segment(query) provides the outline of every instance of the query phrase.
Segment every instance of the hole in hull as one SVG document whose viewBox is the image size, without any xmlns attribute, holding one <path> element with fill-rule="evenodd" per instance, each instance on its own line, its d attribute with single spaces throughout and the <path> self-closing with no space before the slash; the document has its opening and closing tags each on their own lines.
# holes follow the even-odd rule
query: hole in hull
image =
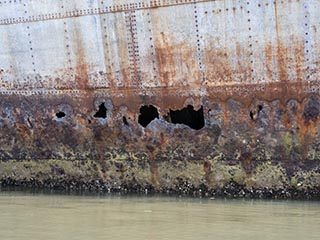
<svg viewBox="0 0 320 240">
<path fill-rule="evenodd" d="M 128 126 L 129 124 L 125 116 L 123 116 L 123 123 Z"/>
<path fill-rule="evenodd" d="M 101 118 L 105 119 L 107 116 L 107 109 L 104 104 L 105 103 L 103 103 L 99 105 L 99 109 L 94 116 L 96 118 Z"/>
<path fill-rule="evenodd" d="M 202 129 L 205 125 L 203 109 L 203 105 L 198 111 L 194 110 L 194 106 L 189 105 L 188 106 L 180 110 L 175 110 L 177 111 L 170 110 L 170 114 L 171 122 L 175 124 L 183 124 L 188 126 L 193 129 L 198 130 Z"/>
<path fill-rule="evenodd" d="M 250 116 L 251 120 L 254 120 L 254 117 L 255 115 L 253 111 L 250 111 Z"/>
<path fill-rule="evenodd" d="M 56 112 L 56 117 L 59 118 L 63 118 L 67 115 L 63 112 L 61 111 L 57 113 Z"/>
<path fill-rule="evenodd" d="M 140 114 L 138 120 L 138 122 L 141 126 L 145 127 L 153 120 L 157 118 L 159 118 L 159 114 L 157 108 L 151 105 L 145 105 L 140 108 Z"/>
<path fill-rule="evenodd" d="M 263 105 L 258 105 L 257 110 L 258 111 L 252 110 L 251 110 L 249 114 L 251 119 L 251 120 L 255 121 L 259 116 L 260 113 L 263 109 Z"/>
</svg>

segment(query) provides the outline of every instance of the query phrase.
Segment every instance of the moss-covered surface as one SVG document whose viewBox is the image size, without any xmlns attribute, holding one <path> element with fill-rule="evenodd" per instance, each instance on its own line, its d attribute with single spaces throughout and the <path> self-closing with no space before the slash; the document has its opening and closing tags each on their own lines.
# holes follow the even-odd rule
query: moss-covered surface
<svg viewBox="0 0 320 240">
<path fill-rule="evenodd" d="M 111 191 L 132 192 L 156 192 L 186 194 L 194 194 L 204 196 L 214 196 L 218 195 L 233 197 L 302 198 L 320 198 L 320 172 L 315 170 L 307 171 L 299 171 L 289 176 L 285 169 L 278 164 L 274 164 L 269 161 L 258 164 L 252 173 L 246 173 L 241 164 L 227 164 L 220 160 L 215 159 L 203 161 L 199 160 L 186 161 L 174 160 L 162 162 L 156 164 L 150 163 L 149 159 L 112 159 L 103 164 L 88 160 L 71 161 L 61 160 L 14 161 L 0 162 L 0 181 L 2 186 L 18 186 L 35 188 L 39 189 L 44 188 L 71 190 Z"/>
</svg>

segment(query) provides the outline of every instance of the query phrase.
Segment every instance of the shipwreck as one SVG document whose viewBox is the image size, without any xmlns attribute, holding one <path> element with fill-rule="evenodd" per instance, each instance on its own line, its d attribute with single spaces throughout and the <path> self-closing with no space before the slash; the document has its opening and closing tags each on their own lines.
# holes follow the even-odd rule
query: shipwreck
<svg viewBox="0 0 320 240">
<path fill-rule="evenodd" d="M 108 0 L 0 0 L 0 181 L 2 186 L 26 186 L 71 189 L 87 189 L 113 191 L 136 191 L 181 192 L 211 195 L 218 194 L 248 196 L 311 197 L 320 195 L 320 0 Z"/>
</svg>

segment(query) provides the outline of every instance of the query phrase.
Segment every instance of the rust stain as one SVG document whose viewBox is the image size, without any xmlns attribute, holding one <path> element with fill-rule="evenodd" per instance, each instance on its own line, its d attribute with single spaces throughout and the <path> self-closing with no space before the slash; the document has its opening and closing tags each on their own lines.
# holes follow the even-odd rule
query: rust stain
<svg viewBox="0 0 320 240">
<path fill-rule="evenodd" d="M 242 73 L 244 73 L 245 72 L 243 66 L 242 62 L 241 61 L 242 58 L 243 60 L 241 52 L 242 50 L 239 42 L 236 42 L 236 53 L 238 61 L 239 72 Z M 241 82 L 242 82 L 245 80 L 241 78 L 240 81 Z"/>
<path fill-rule="evenodd" d="M 109 82 L 109 85 L 114 88 L 116 87 L 115 83 L 114 79 L 115 80 L 114 76 L 111 74 L 115 71 L 112 70 L 114 66 L 113 66 L 114 64 L 110 62 L 110 42 L 105 40 L 108 39 L 108 35 L 106 35 L 106 32 L 103 26 L 102 19 L 100 22 L 100 28 L 102 35 L 105 35 L 102 41 L 104 46 L 103 50 L 104 52 L 103 57 L 104 55 L 104 63 L 106 70 L 105 76 L 106 76 Z M 114 29 L 116 29 L 115 27 Z"/>
<path fill-rule="evenodd" d="M 266 61 L 266 65 L 267 73 L 269 81 L 270 83 L 272 80 L 272 76 L 273 68 L 272 64 L 273 56 L 273 45 L 269 44 L 268 43 L 265 47 Z"/>
<path fill-rule="evenodd" d="M 304 152 L 304 156 L 306 160 L 307 158 L 309 145 L 310 146 L 314 140 L 316 136 L 317 132 L 318 121 L 310 120 L 308 120 L 303 116 L 304 110 L 305 112 L 304 105 L 305 107 L 309 98 L 307 98 L 299 105 L 298 109 L 297 120 L 299 124 L 299 131 L 301 142 L 301 144 L 305 147 L 303 148 Z"/>
<path fill-rule="evenodd" d="M 316 52 L 316 55 L 320 56 L 320 50 L 319 41 L 316 40 L 319 39 L 320 35 L 318 32 L 318 30 L 317 26 L 314 25 L 313 27 L 315 39 L 314 44 L 314 48 Z M 315 63 L 316 64 L 316 68 L 319 69 L 320 69 L 320 61 L 318 58 Z M 319 74 L 318 75 L 319 77 Z"/>
<path fill-rule="evenodd" d="M 304 57 L 304 51 L 303 44 L 302 42 L 298 42 L 298 40 L 296 40 L 294 46 L 295 62 L 295 68 L 297 76 L 297 80 L 299 81 L 303 81 L 304 80 L 303 71 L 303 64 L 305 60 Z"/>
<path fill-rule="evenodd" d="M 130 88 L 131 83 L 130 66 L 128 61 L 129 57 L 127 42 L 125 38 L 121 37 L 117 42 L 115 56 L 119 56 L 113 60 L 119 60 L 120 70 L 120 74 L 122 79 L 121 86 L 116 86 L 114 87 L 123 88 Z M 123 22 L 125 23 L 125 21 L 121 15 L 116 14 L 115 17 L 114 26 L 115 36 L 127 36 L 126 25 L 127 24 L 118 24 L 119 22 Z M 118 78 L 114 75 L 114 79 Z"/>
<path fill-rule="evenodd" d="M 207 50 L 205 54 L 205 64 L 207 65 L 207 69 L 206 76 L 208 76 L 209 82 L 209 86 L 212 85 L 217 85 L 221 84 L 221 85 L 233 83 L 235 82 L 233 76 L 234 76 L 234 72 L 231 67 L 228 58 L 228 53 L 222 50 L 213 48 L 214 49 Z"/>
<path fill-rule="evenodd" d="M 160 39 L 156 39 L 155 44 L 155 53 L 159 71 L 160 75 L 160 84 L 162 87 L 166 87 L 170 85 L 170 83 L 175 76 L 174 77 L 175 71 L 174 67 L 175 65 L 174 57 L 175 51 L 175 47 L 179 47 L 178 46 L 174 46 L 169 44 L 167 37 L 162 31 L 160 34 Z"/>
<path fill-rule="evenodd" d="M 82 36 L 81 31 L 77 26 L 75 29 L 76 40 L 74 50 L 76 58 L 75 68 L 75 72 L 76 76 L 75 76 L 78 89 L 88 89 L 89 85 L 88 72 L 88 67 L 86 61 L 86 57 L 84 48 L 84 44 Z"/>
<path fill-rule="evenodd" d="M 227 102 L 223 102 L 222 104 L 221 102 L 221 108 L 223 109 L 224 117 L 224 125 L 226 129 L 229 129 L 230 119 L 230 113 L 228 109 L 228 106 Z"/>
<path fill-rule="evenodd" d="M 278 8 L 277 3 L 275 0 L 274 6 L 275 16 L 276 26 L 277 44 L 277 57 L 278 63 L 279 79 L 280 81 L 284 81 L 288 80 L 288 78 L 286 66 L 286 50 L 282 43 L 282 41 L 280 37 L 280 33 L 281 29 L 278 28 L 280 28 L 278 18 Z"/>
</svg>

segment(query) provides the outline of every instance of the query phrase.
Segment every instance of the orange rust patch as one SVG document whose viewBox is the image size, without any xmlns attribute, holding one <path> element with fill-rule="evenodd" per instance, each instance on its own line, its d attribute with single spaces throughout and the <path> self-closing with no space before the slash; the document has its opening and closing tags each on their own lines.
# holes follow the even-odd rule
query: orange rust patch
<svg viewBox="0 0 320 240">
<path fill-rule="evenodd" d="M 83 46 L 84 44 L 82 38 L 82 34 L 81 34 L 79 29 L 76 27 L 75 33 L 77 41 L 75 43 L 74 52 L 75 50 L 76 61 L 75 70 L 76 78 L 76 82 L 79 89 L 87 89 L 89 85 L 88 78 L 88 68 L 85 58 L 86 60 L 85 52 Z"/>
<path fill-rule="evenodd" d="M 267 44 L 265 47 L 266 61 L 266 65 L 267 73 L 269 81 L 270 83 L 272 80 L 272 75 L 273 69 L 272 65 L 273 53 L 273 45 Z"/>
<path fill-rule="evenodd" d="M 171 48 L 167 47 L 161 48 L 156 45 L 155 49 L 155 53 L 158 65 L 159 72 L 160 76 L 160 85 L 163 87 L 169 86 L 169 81 L 173 78 L 174 70 L 173 48 L 172 46 Z"/>
<path fill-rule="evenodd" d="M 297 76 L 297 80 L 299 81 L 303 81 L 304 79 L 303 73 L 304 69 L 303 68 L 305 59 L 304 58 L 304 51 L 303 44 L 302 42 L 298 42 L 294 45 L 295 61 L 295 68 Z"/>
</svg>

